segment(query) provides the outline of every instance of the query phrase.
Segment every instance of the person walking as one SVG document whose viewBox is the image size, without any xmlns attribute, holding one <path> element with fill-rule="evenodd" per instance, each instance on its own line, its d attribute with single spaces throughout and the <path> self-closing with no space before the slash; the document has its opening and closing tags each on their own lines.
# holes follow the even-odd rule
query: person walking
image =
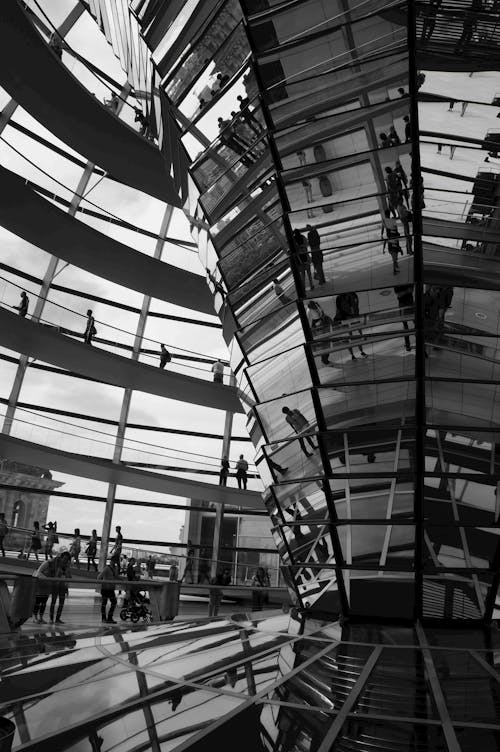
<svg viewBox="0 0 500 752">
<path fill-rule="evenodd" d="M 88 309 L 87 312 L 87 322 L 84 334 L 84 342 L 89 345 L 93 345 L 92 344 L 93 339 L 97 332 L 95 325 L 95 321 L 92 310 Z"/>
<path fill-rule="evenodd" d="M 400 272 L 398 261 L 398 256 L 402 251 L 397 238 L 400 237 L 397 227 L 397 223 L 396 219 L 392 217 L 389 209 L 386 209 L 384 213 L 385 214 L 382 226 L 382 238 L 385 229 L 386 235 L 386 240 L 384 240 L 383 249 L 383 253 L 385 253 L 386 243 L 388 251 L 391 256 L 393 264 L 393 274 L 395 275 Z"/>
<path fill-rule="evenodd" d="M 334 319 L 334 323 L 341 323 L 348 320 L 353 319 L 359 316 L 359 299 L 357 293 L 354 292 L 350 293 L 342 293 L 336 296 L 336 314 Z M 358 346 L 360 355 L 364 358 L 368 357 L 368 354 L 364 352 L 362 345 Z M 356 356 L 354 354 L 353 349 L 350 345 L 348 348 L 351 355 L 351 360 L 356 360 Z M 349 331 L 348 335 L 349 343 L 351 340 L 351 335 Z M 362 330 L 358 330 L 361 337 L 362 335 Z"/>
<path fill-rule="evenodd" d="M 87 561 L 87 571 L 91 571 L 90 570 L 91 563 L 94 567 L 97 573 L 98 569 L 95 559 L 97 552 L 97 545 L 98 541 L 97 534 L 97 530 L 93 529 L 89 540 L 86 547 Z"/>
<path fill-rule="evenodd" d="M 242 453 L 236 463 L 236 477 L 239 489 L 247 490 L 247 482 L 248 462 L 244 459 L 244 455 Z"/>
<path fill-rule="evenodd" d="M 115 528 L 115 541 L 110 555 L 117 563 L 119 568 L 122 553 L 123 541 L 123 536 L 121 530 L 121 526 L 117 525 Z"/>
<path fill-rule="evenodd" d="M 411 212 L 407 209 L 402 200 L 401 199 L 397 206 L 397 210 L 399 218 L 403 226 L 405 236 L 406 244 L 406 251 L 407 255 L 413 255 L 412 244 L 412 234 L 410 228 L 410 223 L 412 220 L 412 216 Z"/>
<path fill-rule="evenodd" d="M 29 304 L 29 299 L 25 291 L 22 291 L 20 295 L 21 299 L 19 306 L 14 306 L 15 309 L 18 310 L 18 315 L 23 318 L 25 318 L 28 312 Z"/>
<path fill-rule="evenodd" d="M 402 285 L 394 287 L 394 291 L 398 299 L 398 304 L 400 309 L 407 308 L 413 308 L 414 304 L 413 289 L 413 285 Z M 404 337 L 405 345 L 405 350 L 410 353 L 411 350 L 411 345 L 410 338 L 406 333 Z M 405 317 L 403 320 L 403 327 L 405 331 L 409 331 L 409 325 Z"/>
<path fill-rule="evenodd" d="M 39 561 L 38 552 L 42 549 L 41 534 L 40 525 L 38 521 L 34 521 L 33 525 L 33 529 L 31 535 L 31 539 L 30 546 L 25 559 L 29 559 L 31 552 L 33 552 L 37 561 Z"/>
<path fill-rule="evenodd" d="M 223 383 L 224 366 L 219 357 L 213 364 L 211 370 L 213 374 L 213 383 Z"/>
<path fill-rule="evenodd" d="M 53 548 L 54 544 L 58 542 L 57 528 L 57 524 L 49 521 L 48 524 L 42 527 L 47 531 L 45 542 L 45 547 L 44 551 L 45 555 L 45 561 L 53 557 Z"/>
<path fill-rule="evenodd" d="M 101 573 L 99 573 L 97 579 L 102 580 L 101 591 L 101 619 L 103 623 L 109 623 L 114 624 L 118 623 L 113 619 L 114 612 L 117 602 L 113 580 L 119 579 L 116 560 L 113 556 L 106 565 Z M 109 600 L 109 610 L 107 610 L 107 604 Z"/>
<path fill-rule="evenodd" d="M 80 529 L 76 528 L 74 531 L 74 537 L 70 545 L 69 550 L 70 556 L 72 560 L 74 559 L 75 564 L 78 569 L 80 568 L 79 558 L 81 550 L 81 544 Z"/>
<path fill-rule="evenodd" d="M 429 0 L 428 5 L 422 4 L 420 11 L 423 17 L 423 20 L 421 36 L 421 42 L 425 43 L 430 40 L 436 24 L 436 20 L 437 12 L 441 6 L 442 0 Z"/>
<path fill-rule="evenodd" d="M 305 444 L 304 437 L 311 449 L 315 450 L 318 449 L 318 445 L 314 443 L 313 438 L 307 434 L 305 437 L 299 435 L 310 428 L 310 424 L 303 414 L 297 409 L 291 409 L 285 405 L 282 409 L 282 413 L 286 416 L 285 420 L 299 436 L 299 444 L 303 453 L 308 457 L 312 456 L 313 452 L 308 452 Z"/>
<path fill-rule="evenodd" d="M 49 572 L 54 572 L 54 574 L 47 574 L 48 577 L 53 577 L 60 580 L 51 583 L 51 598 L 49 615 L 51 623 L 54 623 L 54 613 L 55 615 L 55 624 L 63 624 L 61 617 L 66 597 L 68 593 L 68 586 L 66 582 L 61 580 L 61 578 L 71 578 L 70 564 L 71 558 L 68 551 L 64 551 L 59 555 L 45 563 Z"/>
<path fill-rule="evenodd" d="M 219 477 L 219 486 L 227 486 L 227 479 L 229 474 L 230 464 L 227 455 L 224 455 L 221 461 L 221 465 Z"/>
<path fill-rule="evenodd" d="M 402 193 L 402 185 L 401 180 L 397 172 L 388 166 L 385 168 L 386 176 L 386 185 L 389 208 L 393 216 L 396 217 L 397 215 L 396 207 Z"/>
<path fill-rule="evenodd" d="M 323 253 L 320 247 L 321 243 L 321 237 L 316 229 L 309 225 L 307 225 L 308 233 L 307 237 L 311 253 L 311 259 L 314 270 L 314 275 L 317 280 L 319 285 L 325 284 L 325 279 L 323 267 Z"/>
<path fill-rule="evenodd" d="M 160 369 L 164 369 L 167 364 L 167 363 L 171 362 L 171 355 L 167 349 L 166 348 L 164 344 L 161 344 L 160 353 L 160 360 L 159 367 Z"/>
<path fill-rule="evenodd" d="M 278 279 L 274 279 L 272 283 L 273 285 L 273 290 L 276 296 L 282 305 L 286 305 L 292 302 L 292 299 L 287 296 L 282 287 Z"/>
<path fill-rule="evenodd" d="M 216 617 L 218 614 L 223 595 L 222 591 L 218 589 L 210 589 L 209 594 L 208 617 Z M 211 579 L 210 584 L 220 587 L 231 585 L 231 576 L 228 568 L 218 570 L 216 576 Z"/>
<path fill-rule="evenodd" d="M 9 529 L 7 523 L 5 519 L 5 513 L 0 511 L 0 549 L 2 557 L 5 557 L 4 540 L 8 533 Z"/>
<path fill-rule="evenodd" d="M 315 333 L 314 330 L 322 327 L 326 327 L 331 330 L 333 323 L 332 319 L 325 313 L 319 303 L 315 301 L 311 301 L 307 304 L 307 308 L 306 312 L 311 331 L 313 338 Z M 329 352 L 321 354 L 321 362 L 326 365 L 330 364 L 329 357 Z M 326 340 L 321 340 L 321 346 L 331 346 L 330 342 Z"/>
</svg>

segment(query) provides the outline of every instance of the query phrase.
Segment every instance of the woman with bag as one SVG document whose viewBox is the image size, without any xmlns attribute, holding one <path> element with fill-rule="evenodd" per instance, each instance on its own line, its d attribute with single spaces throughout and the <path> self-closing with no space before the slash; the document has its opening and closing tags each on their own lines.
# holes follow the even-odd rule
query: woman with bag
<svg viewBox="0 0 500 752">
<path fill-rule="evenodd" d="M 398 256 L 402 251 L 397 239 L 400 235 L 397 228 L 397 223 L 396 219 L 392 217 L 389 208 L 384 211 L 385 217 L 383 221 L 382 230 L 382 237 L 385 228 L 386 236 L 383 246 L 383 253 L 385 254 L 386 243 L 388 251 L 391 256 L 393 264 L 393 275 L 399 274 L 400 271 L 398 261 Z"/>
<path fill-rule="evenodd" d="M 94 529 L 88 542 L 86 547 L 87 561 L 87 571 L 90 571 L 90 566 L 92 563 L 97 573 L 98 569 L 95 559 L 97 552 L 97 542 L 98 542 L 96 529 Z"/>
</svg>

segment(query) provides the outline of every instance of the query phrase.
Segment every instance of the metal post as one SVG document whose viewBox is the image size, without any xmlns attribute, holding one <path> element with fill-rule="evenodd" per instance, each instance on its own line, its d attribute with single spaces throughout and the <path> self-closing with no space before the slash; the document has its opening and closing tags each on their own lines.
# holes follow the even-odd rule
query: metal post
<svg viewBox="0 0 500 752">
<path fill-rule="evenodd" d="M 109 483 L 101 538 L 99 561 L 99 566 L 101 570 L 106 563 L 114 505 L 116 494 L 116 483 Z M 113 457 L 113 462 L 119 464 L 121 459 L 126 428 L 133 390 L 128 388 L 124 391 Z M 151 296 L 144 295 L 136 331 L 131 358 L 133 360 L 138 360 L 145 329 L 147 317 L 151 303 Z M 168 205 L 165 210 L 158 239 L 155 248 L 153 258 L 160 260 L 163 252 L 165 241 L 164 239 L 168 232 L 173 213 L 173 207 Z"/>
<path fill-rule="evenodd" d="M 217 575 L 218 563 L 220 560 L 221 537 L 224 514 L 224 504 L 222 503 L 217 505 L 212 550 L 211 579 Z M 222 448 L 222 458 L 229 455 L 233 421 L 233 413 L 228 411 L 225 415 L 225 420 L 223 441 Z M 236 381 L 234 375 L 230 375 L 230 385 L 235 387 Z"/>
</svg>

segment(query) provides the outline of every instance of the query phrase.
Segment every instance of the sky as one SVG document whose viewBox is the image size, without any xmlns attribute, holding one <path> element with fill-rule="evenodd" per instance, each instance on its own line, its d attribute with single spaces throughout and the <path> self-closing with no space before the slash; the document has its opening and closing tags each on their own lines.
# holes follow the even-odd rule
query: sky
<svg viewBox="0 0 500 752">
<path fill-rule="evenodd" d="M 18 401 L 118 420 L 124 389 L 28 368 Z M 8 125 L 0 136 L 0 164 L 67 199 L 71 199 L 82 174 L 82 169 Z M 111 458 L 116 429 L 108 425 L 17 409 L 12 435 L 86 454 Z M 218 469 L 222 441 L 132 429 L 125 433 L 130 456 L 142 461 L 173 463 L 173 459 L 185 466 Z M 128 421 L 152 426 L 223 434 L 225 412 L 134 392 Z M 163 203 L 136 190 L 94 175 L 86 189 L 87 207 L 112 214 L 149 231 L 159 232 L 165 208 Z M 163 341 L 173 353 L 187 351 L 213 359 L 230 357 L 219 329 L 148 317 L 143 346 L 156 350 Z M 178 540 L 179 530 L 184 521 L 184 511 L 118 505 L 112 522 L 122 525 L 125 537 L 160 540 Z M 66 38 L 70 46 L 121 84 L 127 78 L 112 50 L 89 14 L 85 12 Z M 140 309 L 142 295 L 70 265 L 59 263 L 56 283 Z M 60 530 L 69 531 L 78 525 L 84 534 L 102 526 L 104 503 L 52 498 L 47 519 L 57 519 Z M 50 259 L 49 254 L 0 228 L 0 262 L 41 278 Z M 132 346 L 139 315 L 102 304 L 91 302 L 99 336 Z M 85 313 L 90 304 L 84 299 L 51 289 L 41 319 L 82 332 L 85 327 Z M 80 213 L 77 219 L 149 256 L 154 252 L 155 240 Z M 27 291 L 33 310 L 38 285 L 0 269 L 0 304 L 8 306 L 17 305 L 21 288 Z M 63 62 L 82 84 L 102 101 L 110 96 L 109 90 L 79 62 L 64 51 Z M 200 274 L 205 272 L 195 250 L 166 243 L 162 260 Z M 54 472 L 54 479 L 64 482 L 65 492 L 106 496 L 107 484 Z M 12 120 L 85 161 L 85 155 L 79 155 L 56 138 L 19 106 Z M 116 498 L 184 504 L 183 498 L 118 487 Z M 74 0 L 42 0 L 38 3 L 57 27 L 75 5 Z M 151 311 L 216 321 L 215 317 L 192 312 L 158 300 L 152 300 Z M 0 396 L 7 400 L 16 372 L 16 365 L 0 360 Z M 169 230 L 170 237 L 192 241 L 186 217 L 175 209 Z M 180 365 L 172 363 L 169 368 L 208 379 L 208 365 L 192 364 Z M 251 443 L 233 442 L 230 457 L 234 461 L 242 451 L 250 462 L 255 458 Z M 245 437 L 245 416 L 235 414 L 233 434 Z M 132 125 L 133 109 L 125 105 L 119 116 Z M 185 475 L 216 483 L 216 476 Z M 0 108 L 11 98 L 0 89 Z M 0 348 L 0 354 L 17 357 L 17 353 Z M 261 488 L 260 481 L 250 482 L 249 487 Z M 5 414 L 5 405 L 0 405 L 0 416 Z M 146 362 L 153 363 L 153 358 L 140 357 Z M 39 14 L 34 1 L 29 4 Z"/>
</svg>

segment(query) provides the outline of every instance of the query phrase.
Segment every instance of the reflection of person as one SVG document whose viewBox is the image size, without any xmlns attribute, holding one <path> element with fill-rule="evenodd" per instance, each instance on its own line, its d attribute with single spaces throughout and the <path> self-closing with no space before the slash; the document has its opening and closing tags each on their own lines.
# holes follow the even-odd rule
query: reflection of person
<svg viewBox="0 0 500 752">
<path fill-rule="evenodd" d="M 222 600 L 223 595 L 222 591 L 214 589 L 209 590 L 209 603 L 208 616 L 217 616 Z M 211 578 L 211 584 L 221 587 L 230 585 L 231 581 L 231 577 L 229 569 L 225 568 L 224 570 L 219 569 L 215 577 Z"/>
<path fill-rule="evenodd" d="M 307 225 L 308 233 L 308 241 L 311 252 L 311 259 L 315 272 L 315 276 L 318 281 L 319 285 L 323 285 L 325 282 L 325 278 L 323 268 L 323 253 L 320 247 L 321 242 L 321 238 L 316 228 L 314 228 L 309 224 Z"/>
<path fill-rule="evenodd" d="M 423 17 L 423 23 L 421 35 L 421 41 L 424 42 L 429 41 L 435 28 L 437 12 L 443 0 L 429 0 L 429 5 L 422 5 L 421 10 Z"/>
<path fill-rule="evenodd" d="M 335 323 L 340 323 L 359 316 L 359 298 L 356 292 L 349 293 L 342 293 L 336 296 L 336 314 L 334 320 Z M 364 351 L 362 345 L 358 345 L 359 352 L 363 358 L 369 357 Z M 352 347 L 348 347 L 352 360 L 356 360 Z M 358 330 L 358 331 L 361 337 L 362 335 L 362 329 Z M 351 340 L 351 336 L 349 332 L 349 341 Z"/>
<path fill-rule="evenodd" d="M 194 582 L 193 578 L 194 556 L 194 548 L 192 547 L 192 543 L 190 539 L 188 539 L 188 545 L 186 555 L 186 559 L 184 571 L 181 580 L 187 583 L 191 584 Z"/>
<path fill-rule="evenodd" d="M 272 285 L 273 283 L 273 290 L 278 299 L 282 305 L 286 305 L 292 302 L 291 298 L 288 297 L 284 291 L 278 279 L 274 279 Z"/>
<path fill-rule="evenodd" d="M 411 255 L 413 253 L 412 248 L 412 238 L 410 228 L 411 214 L 404 204 L 401 199 L 397 206 L 397 209 L 399 217 L 403 226 L 405 236 L 406 244 L 406 249 L 407 255 Z"/>
<path fill-rule="evenodd" d="M 314 289 L 314 287 L 310 267 L 310 258 L 307 249 L 307 243 L 305 238 L 299 230 L 295 229 L 293 232 L 293 236 L 297 266 L 300 276 L 304 293 L 306 289 L 305 281 L 306 273 L 308 277 L 310 289 Z"/>
<path fill-rule="evenodd" d="M 414 306 L 413 285 L 401 285 L 394 287 L 394 291 L 397 295 L 399 308 L 402 309 Z M 406 334 L 404 338 L 406 351 L 410 353 L 411 349 L 410 337 Z M 405 318 L 403 321 L 403 328 L 408 332 L 409 327 Z"/>
<path fill-rule="evenodd" d="M 313 336 L 315 335 L 313 330 L 319 327 L 331 327 L 333 323 L 330 317 L 326 315 L 321 306 L 315 301 L 310 301 L 307 306 L 307 312 L 306 310 L 307 317 Z M 329 355 L 328 352 L 321 355 L 321 362 L 326 365 L 329 364 Z M 326 341 L 322 341 L 323 346 L 330 344 Z"/>
<path fill-rule="evenodd" d="M 461 36 L 457 43 L 455 50 L 455 53 L 462 52 L 472 39 L 477 23 L 476 14 L 482 10 L 482 0 L 472 0 L 471 6 L 464 12 L 463 27 Z"/>
<path fill-rule="evenodd" d="M 391 256 L 393 263 L 393 274 L 395 275 L 399 273 L 398 255 L 402 252 L 397 238 L 400 237 L 397 227 L 397 220 L 391 216 L 389 209 L 385 209 L 382 229 L 382 237 L 385 228 L 386 236 L 386 240 L 384 240 L 383 253 L 385 253 L 385 247 L 387 242 L 388 251 Z"/>
<path fill-rule="evenodd" d="M 271 586 L 269 576 L 266 572 L 263 567 L 258 567 L 252 581 L 252 587 L 256 588 L 258 589 L 252 591 L 252 602 L 253 600 L 252 609 L 255 611 L 261 610 L 268 596 L 266 589 Z"/>
<path fill-rule="evenodd" d="M 319 448 L 311 436 L 306 435 L 305 437 L 300 436 L 300 434 L 309 428 L 310 424 L 303 414 L 297 409 L 291 409 L 285 405 L 282 409 L 282 413 L 286 415 L 286 421 L 299 436 L 299 444 L 302 451 L 307 457 L 312 456 L 312 452 L 308 452 L 304 442 L 304 438 L 312 449 L 315 450 Z"/>
<path fill-rule="evenodd" d="M 70 577 L 69 565 L 71 557 L 69 552 L 64 552 L 53 559 L 47 560 L 41 565 L 34 575 L 37 579 L 37 585 L 35 605 L 33 613 L 34 621 L 40 623 L 45 623 L 43 617 L 47 601 L 50 593 L 52 595 L 50 609 L 50 622 L 54 621 L 55 604 L 59 598 L 59 602 L 56 617 L 56 623 L 62 624 L 61 616 L 67 591 L 67 587 L 65 582 L 47 582 L 47 580 L 58 578 Z"/>
<path fill-rule="evenodd" d="M 270 467 L 282 475 L 285 475 L 288 471 L 288 467 L 283 468 L 282 466 L 275 462 L 272 458 L 268 457 L 267 460 Z"/>
</svg>

